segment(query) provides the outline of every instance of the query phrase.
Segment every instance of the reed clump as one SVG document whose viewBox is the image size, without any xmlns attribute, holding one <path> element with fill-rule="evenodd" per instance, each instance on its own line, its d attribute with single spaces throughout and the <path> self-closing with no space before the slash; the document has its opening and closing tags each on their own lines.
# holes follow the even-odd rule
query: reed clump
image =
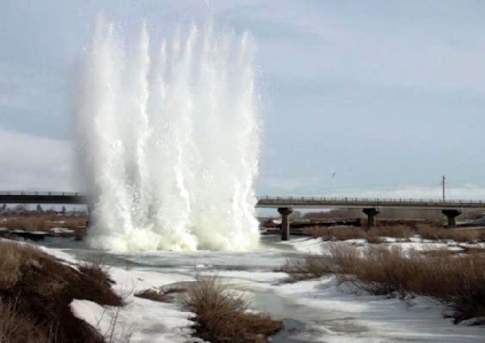
<svg viewBox="0 0 485 343">
<path fill-rule="evenodd" d="M 454 311 L 453 316 L 456 323 L 466 319 L 485 316 L 485 254 L 475 252 L 464 254 L 424 254 L 416 252 L 409 252 L 405 253 L 397 247 L 390 248 L 374 246 L 364 250 L 343 244 L 331 246 L 329 256 L 310 256 L 300 260 L 288 262 L 283 268 L 295 281 L 304 278 L 313 278 L 334 273 L 341 282 L 350 282 L 359 288 L 376 295 L 385 295 L 394 294 L 401 297 L 408 295 L 421 295 L 433 297 L 451 306 Z"/>
<path fill-rule="evenodd" d="M 216 343 L 230 342 L 235 343 L 260 343 L 267 342 L 267 337 L 271 336 L 281 329 L 281 322 L 273 320 L 268 316 L 263 314 L 255 313 L 248 311 L 248 303 L 243 296 L 234 294 L 222 283 L 215 278 L 203 278 L 197 282 L 194 286 L 189 288 L 185 300 L 185 304 L 190 310 L 196 314 L 196 335 L 204 340 Z"/>
</svg>

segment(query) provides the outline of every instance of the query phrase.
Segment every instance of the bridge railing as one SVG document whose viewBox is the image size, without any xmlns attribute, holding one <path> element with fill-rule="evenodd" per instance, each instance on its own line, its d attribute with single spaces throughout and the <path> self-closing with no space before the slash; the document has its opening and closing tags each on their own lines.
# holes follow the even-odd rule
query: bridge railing
<svg viewBox="0 0 485 343">
<path fill-rule="evenodd" d="M 456 200 L 452 199 L 444 201 L 440 199 L 429 199 L 407 198 L 373 198 L 365 197 L 367 198 L 355 197 L 326 197 L 304 196 L 294 197 L 296 196 L 268 196 L 267 195 L 258 197 L 258 200 L 264 202 L 272 202 L 277 203 L 281 202 L 294 203 L 313 203 L 311 202 L 319 203 L 323 202 L 328 203 L 340 203 L 344 202 L 349 203 L 376 204 L 384 203 L 391 204 L 434 204 L 439 205 L 454 204 L 452 205 L 462 204 L 485 205 L 485 201 L 479 200 L 466 200 L 458 199 Z"/>
<path fill-rule="evenodd" d="M 421 205 L 436 206 L 446 207 L 448 205 L 456 207 L 460 205 L 469 206 L 485 206 L 485 201 L 479 200 L 465 200 L 461 199 L 457 200 L 426 199 L 408 198 L 371 198 L 367 197 L 363 198 L 357 197 L 327 197 L 305 196 L 271 196 L 265 195 L 257 197 L 259 203 L 274 204 L 317 204 L 322 203 L 333 204 L 331 203 L 342 204 L 371 205 L 376 206 L 394 204 Z M 77 192 L 58 192 L 36 191 L 0 191 L 0 196 L 10 195 L 15 196 L 36 196 L 77 197 L 84 198 L 85 194 Z"/>
<path fill-rule="evenodd" d="M 57 192 L 37 191 L 0 191 L 0 196 L 3 195 L 24 196 L 82 196 L 83 194 L 76 192 Z"/>
</svg>

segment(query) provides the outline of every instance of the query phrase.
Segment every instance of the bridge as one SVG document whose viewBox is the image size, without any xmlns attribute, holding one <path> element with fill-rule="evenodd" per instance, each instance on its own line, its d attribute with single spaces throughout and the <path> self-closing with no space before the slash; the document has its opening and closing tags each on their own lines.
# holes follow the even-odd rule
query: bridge
<svg viewBox="0 0 485 343">
<path fill-rule="evenodd" d="M 0 203 L 3 204 L 65 204 L 88 205 L 88 198 L 80 193 L 72 192 L 0 192 Z"/>
<path fill-rule="evenodd" d="M 464 209 L 480 209 L 485 210 L 485 201 L 454 200 L 442 201 L 436 200 L 414 199 L 391 199 L 369 198 L 354 198 L 344 197 L 340 198 L 328 197 L 270 197 L 266 196 L 258 198 L 257 207 L 266 208 L 277 208 L 281 216 L 282 225 L 281 230 L 282 240 L 289 240 L 289 216 L 295 208 L 315 209 L 316 208 L 360 208 L 367 217 L 367 228 L 369 229 L 375 226 L 376 218 L 381 208 L 401 208 L 424 209 L 430 209 L 441 210 L 443 214 L 447 217 L 449 228 L 456 227 L 456 218 L 461 214 Z"/>
<path fill-rule="evenodd" d="M 441 210 L 448 220 L 448 227 L 452 228 L 456 226 L 456 217 L 460 215 L 464 209 L 474 209 L 485 210 L 485 201 L 453 200 L 442 201 L 436 200 L 414 199 L 391 199 L 369 198 L 356 198 L 344 197 L 340 198 L 328 197 L 277 197 L 263 196 L 258 197 L 256 207 L 261 208 L 276 208 L 281 215 L 282 225 L 281 233 L 283 241 L 289 239 L 289 216 L 292 212 L 294 208 L 313 209 L 324 208 L 360 208 L 367 217 L 368 228 L 373 227 L 380 209 L 385 208 L 399 208 L 430 209 Z M 87 196 L 80 193 L 70 192 L 0 192 L 0 204 L 66 204 L 89 205 L 89 200 Z"/>
</svg>

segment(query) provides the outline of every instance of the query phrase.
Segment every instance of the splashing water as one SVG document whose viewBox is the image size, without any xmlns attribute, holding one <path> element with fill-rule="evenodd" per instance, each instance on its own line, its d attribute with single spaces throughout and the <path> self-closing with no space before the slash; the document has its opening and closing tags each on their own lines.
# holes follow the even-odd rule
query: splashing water
<svg viewBox="0 0 485 343">
<path fill-rule="evenodd" d="M 240 37 L 232 33 L 217 32 L 209 26 L 201 30 L 193 27 L 186 36 L 179 34 L 172 39 L 155 45 L 144 25 L 136 48 L 130 49 L 113 24 L 99 19 L 82 84 L 81 103 L 78 110 L 81 156 L 94 208 L 90 230 L 90 242 L 94 247 L 119 251 L 134 251 L 164 249 L 179 250 L 211 249 L 218 250 L 247 250 L 255 248 L 259 242 L 258 222 L 255 217 L 254 181 L 258 163 L 258 117 L 253 64 L 254 47 L 246 34 Z"/>
</svg>

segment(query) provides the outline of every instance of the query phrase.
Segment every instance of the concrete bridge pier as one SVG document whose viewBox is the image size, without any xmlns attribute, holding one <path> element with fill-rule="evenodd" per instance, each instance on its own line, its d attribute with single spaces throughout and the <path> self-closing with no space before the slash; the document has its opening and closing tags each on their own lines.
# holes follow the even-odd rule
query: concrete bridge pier
<svg viewBox="0 0 485 343">
<path fill-rule="evenodd" d="M 375 218 L 379 213 L 379 211 L 375 208 L 364 208 L 363 211 L 367 216 L 368 218 L 367 225 L 367 229 L 370 229 L 376 225 L 376 218 Z"/>
<path fill-rule="evenodd" d="M 445 209 L 441 211 L 447 218 L 448 224 L 448 228 L 452 228 L 456 227 L 456 217 L 460 215 L 461 213 L 461 211 L 454 209 Z"/>
<path fill-rule="evenodd" d="M 93 224 L 94 220 L 94 206 L 92 203 L 88 203 L 87 205 L 86 203 L 87 219 L 87 227 L 88 227 Z"/>
<path fill-rule="evenodd" d="M 280 213 L 281 217 L 281 240 L 286 241 L 289 239 L 290 233 L 289 215 L 293 212 L 292 208 L 284 207 L 282 208 L 278 208 L 278 212 Z"/>
</svg>

